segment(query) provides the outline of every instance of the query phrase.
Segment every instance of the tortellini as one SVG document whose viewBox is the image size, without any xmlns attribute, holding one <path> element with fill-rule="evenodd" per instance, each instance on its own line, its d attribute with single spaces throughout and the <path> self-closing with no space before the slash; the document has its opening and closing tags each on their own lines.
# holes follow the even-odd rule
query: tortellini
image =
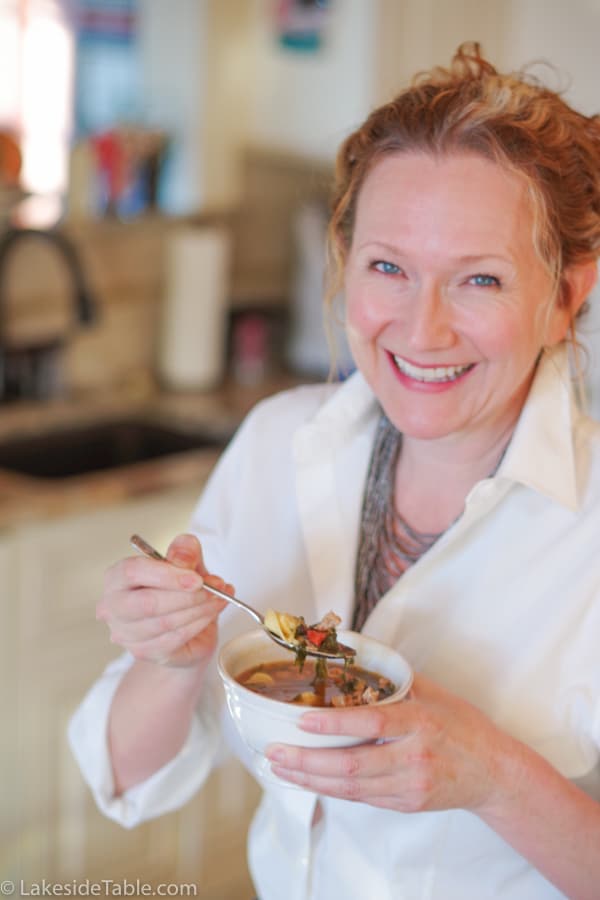
<svg viewBox="0 0 600 900">
<path fill-rule="evenodd" d="M 296 636 L 296 631 L 299 625 L 304 623 L 303 619 L 288 613 L 280 612 L 269 608 L 264 615 L 264 623 L 266 628 L 286 641 L 292 643 L 298 643 Z"/>
</svg>

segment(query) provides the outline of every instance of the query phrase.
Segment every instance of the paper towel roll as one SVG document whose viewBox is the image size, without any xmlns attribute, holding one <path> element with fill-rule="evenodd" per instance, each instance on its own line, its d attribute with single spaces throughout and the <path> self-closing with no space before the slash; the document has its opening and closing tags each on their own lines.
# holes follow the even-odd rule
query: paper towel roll
<svg viewBox="0 0 600 900">
<path fill-rule="evenodd" d="M 229 279 L 230 235 L 225 229 L 210 227 L 191 227 L 176 231 L 168 242 L 166 266 L 166 292 L 158 360 L 161 379 L 168 387 L 175 389 L 208 389 L 217 384 L 224 374 L 226 354 L 227 293 Z"/>
</svg>

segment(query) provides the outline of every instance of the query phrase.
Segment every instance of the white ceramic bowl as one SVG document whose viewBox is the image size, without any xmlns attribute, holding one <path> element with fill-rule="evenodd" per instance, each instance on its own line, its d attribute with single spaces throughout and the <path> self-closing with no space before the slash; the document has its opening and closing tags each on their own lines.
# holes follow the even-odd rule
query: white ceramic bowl
<svg viewBox="0 0 600 900">
<path fill-rule="evenodd" d="M 237 636 L 222 647 L 218 660 L 218 669 L 225 688 L 228 708 L 239 734 L 248 747 L 256 753 L 263 754 L 267 746 L 274 742 L 310 747 L 341 747 L 362 743 L 356 736 L 317 734 L 304 731 L 297 727 L 297 721 L 312 707 L 275 700 L 253 692 L 236 681 L 236 676 L 255 665 L 280 659 L 293 659 L 292 654 L 269 639 L 260 628 Z M 377 704 L 390 703 L 402 699 L 409 691 L 413 678 L 412 668 L 397 651 L 379 642 L 355 632 L 341 630 L 338 634 L 340 641 L 356 649 L 356 664 L 389 678 L 397 687 L 397 691 Z"/>
</svg>

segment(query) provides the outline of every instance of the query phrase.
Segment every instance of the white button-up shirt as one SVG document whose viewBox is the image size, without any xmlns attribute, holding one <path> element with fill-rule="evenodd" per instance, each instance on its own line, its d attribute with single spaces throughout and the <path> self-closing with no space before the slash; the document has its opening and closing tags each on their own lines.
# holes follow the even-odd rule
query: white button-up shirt
<svg viewBox="0 0 600 900">
<path fill-rule="evenodd" d="M 416 669 L 482 709 L 497 725 L 527 744 L 600 801 L 600 426 L 578 412 L 572 402 L 565 352 L 559 350 L 541 360 L 529 397 L 498 473 L 476 484 L 467 497 L 463 514 L 376 605 L 363 632 L 398 648 Z M 259 608 L 286 608 L 314 621 L 333 608 L 347 628 L 352 616 L 354 570 L 364 484 L 378 415 L 375 399 L 359 373 L 342 385 L 300 388 L 266 400 L 250 415 L 218 465 L 194 513 L 192 528 L 202 539 L 208 567 L 236 585 L 239 594 Z M 407 814 L 321 797 L 324 814 L 318 829 L 311 828 L 316 795 L 264 781 L 265 792 L 248 837 L 250 865 L 260 900 L 367 900 L 487 900 L 549 900 L 562 894 L 476 816 L 461 810 Z M 103 812 L 128 826 L 183 804 L 202 783 L 215 760 L 223 733 L 252 770 L 257 762 L 232 736 L 216 679 L 204 694 L 186 744 L 174 760 L 141 785 L 114 799 L 105 735 L 110 701 L 131 659 L 125 656 L 113 663 L 84 700 L 69 726 L 73 750 Z M 221 623 L 223 640 L 248 628 L 248 620 L 240 613 L 228 608 Z"/>
</svg>

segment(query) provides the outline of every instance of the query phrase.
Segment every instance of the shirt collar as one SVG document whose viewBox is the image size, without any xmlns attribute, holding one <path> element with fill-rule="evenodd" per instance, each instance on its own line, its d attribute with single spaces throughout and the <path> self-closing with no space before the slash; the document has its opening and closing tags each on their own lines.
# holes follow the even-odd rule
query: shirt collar
<svg viewBox="0 0 600 900">
<path fill-rule="evenodd" d="M 357 371 L 336 387 L 311 419 L 302 425 L 294 437 L 294 449 L 297 462 L 306 463 L 318 463 L 323 461 L 323 454 L 328 454 L 332 458 L 338 450 L 346 445 L 358 433 L 368 432 L 369 422 L 375 427 L 379 414 L 379 407 L 375 397 L 361 373 Z"/>
<path fill-rule="evenodd" d="M 526 402 L 503 460 L 495 476 L 523 484 L 574 510 L 578 508 L 577 463 L 573 434 L 579 413 L 572 395 L 568 354 L 565 346 L 560 346 L 542 355 Z M 375 426 L 379 413 L 379 408 L 373 393 L 361 374 L 356 372 L 333 392 L 309 424 L 311 450 L 318 455 L 326 445 L 333 451 L 347 441 L 370 422 Z"/>
<path fill-rule="evenodd" d="M 566 346 L 560 346 L 552 350 L 544 352 L 538 366 L 531 389 L 505 456 L 497 472 L 497 477 L 509 479 L 527 486 L 573 510 L 578 508 L 577 463 L 574 442 L 574 426 L 579 413 L 572 394 L 570 370 Z"/>
</svg>

